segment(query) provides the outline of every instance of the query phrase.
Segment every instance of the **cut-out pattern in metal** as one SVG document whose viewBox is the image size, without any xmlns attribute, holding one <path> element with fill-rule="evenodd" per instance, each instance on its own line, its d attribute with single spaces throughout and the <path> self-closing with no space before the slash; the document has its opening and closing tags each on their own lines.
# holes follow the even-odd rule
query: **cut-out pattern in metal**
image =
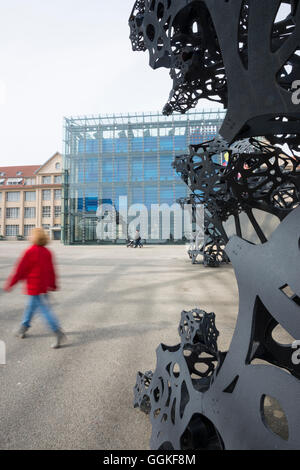
<svg viewBox="0 0 300 470">
<path fill-rule="evenodd" d="M 205 98 L 222 103 L 228 112 L 220 133 L 230 144 L 239 138 L 258 136 L 273 136 L 276 141 L 283 143 L 290 141 L 290 146 L 299 151 L 299 140 L 294 138 L 299 132 L 300 104 L 293 102 L 293 83 L 300 78 L 300 9 L 298 0 L 232 0 L 228 1 L 210 0 L 137 0 L 129 21 L 133 50 L 148 50 L 150 55 L 150 66 L 155 69 L 161 67 L 169 68 L 173 86 L 168 102 L 164 110 L 167 115 L 175 111 L 183 113 L 195 106 L 200 98 Z"/>
<path fill-rule="evenodd" d="M 203 250 L 203 262 L 204 266 L 211 267 L 218 267 L 223 264 L 228 264 L 230 261 L 225 251 L 226 243 L 222 235 L 214 225 L 210 223 L 208 223 L 205 228 L 205 244 Z"/>
<path fill-rule="evenodd" d="M 204 266 L 211 267 L 218 267 L 224 263 L 229 263 L 229 259 L 224 250 L 226 243 L 222 234 L 214 224 L 212 224 L 210 215 L 206 210 L 204 220 L 204 231 L 203 228 L 196 231 L 191 235 L 190 244 L 188 250 L 188 254 L 193 264 L 197 263 L 198 256 L 202 256 Z M 197 220 L 196 215 L 198 206 L 204 205 L 205 198 L 203 196 L 191 193 L 188 198 L 182 198 L 177 201 L 183 208 L 187 205 L 192 206 L 191 216 L 193 225 L 197 226 Z"/>
<path fill-rule="evenodd" d="M 148 371 L 143 374 L 138 372 L 136 385 L 134 389 L 134 408 L 140 408 L 140 410 L 149 415 L 151 409 L 148 391 L 151 381 L 153 377 L 153 371 Z"/>
<path fill-rule="evenodd" d="M 247 153 L 231 154 L 228 165 L 223 175 L 223 181 L 226 181 L 234 196 L 246 211 L 250 208 L 256 208 L 275 215 L 282 221 L 288 213 L 299 205 L 300 187 L 300 161 L 296 157 L 287 155 L 283 150 L 257 140 L 250 139 L 254 151 Z"/>
<path fill-rule="evenodd" d="M 232 237 L 226 249 L 236 271 L 240 294 L 240 308 L 235 333 L 228 353 L 219 352 L 217 345 L 218 332 L 215 326 L 214 314 L 207 314 L 202 311 L 183 312 L 179 329 L 181 343 L 173 347 L 162 345 L 157 349 L 157 365 L 146 392 L 150 406 L 150 417 L 152 424 L 151 448 L 171 450 L 210 449 L 283 449 L 300 449 L 300 396 L 299 391 L 300 367 L 294 359 L 295 351 L 292 344 L 282 344 L 276 334 L 276 329 L 283 329 L 293 338 L 300 338 L 300 291 L 299 287 L 300 245 L 300 208 L 297 208 L 281 223 L 268 242 L 261 246 L 256 246 L 237 237 Z"/>
<path fill-rule="evenodd" d="M 195 309 L 189 312 L 183 311 L 179 328 L 179 335 L 183 344 L 194 344 L 201 343 L 205 345 L 209 350 L 218 352 L 217 341 L 219 333 L 215 325 L 215 313 L 208 313 L 202 310 Z"/>
<path fill-rule="evenodd" d="M 242 212 L 246 214 L 250 223 L 261 242 L 264 243 L 268 240 L 254 216 L 253 209 L 257 209 L 272 214 L 282 220 L 294 209 L 299 205 L 300 195 L 300 162 L 296 156 L 287 154 L 280 148 L 272 146 L 268 143 L 252 138 L 244 142 L 239 142 L 228 148 L 229 162 L 226 168 L 214 161 L 215 155 L 214 143 L 210 142 L 190 146 L 190 154 L 176 157 L 174 167 L 181 176 L 183 180 L 193 192 L 187 201 L 195 205 L 201 204 L 205 205 L 205 227 L 206 241 L 202 251 L 204 251 L 204 264 L 211 266 L 217 266 L 224 262 L 228 262 L 228 258 L 223 252 L 228 239 L 224 224 L 230 216 L 234 217 L 237 235 L 242 237 L 242 227 L 240 216 Z"/>
<path fill-rule="evenodd" d="M 221 249 L 229 240 L 223 224 L 232 216 L 235 222 L 236 234 L 228 243 L 226 251 L 236 270 L 240 294 L 240 309 L 236 329 L 229 352 L 223 353 L 208 346 L 201 329 L 206 323 L 207 313 L 197 319 L 192 311 L 181 327 L 182 343 L 174 347 L 162 345 L 157 349 L 157 367 L 147 388 L 152 428 L 151 448 L 157 449 L 300 449 L 299 389 L 300 365 L 293 358 L 295 353 L 291 344 L 282 344 L 277 332 L 281 327 L 295 339 L 300 339 L 300 293 L 299 289 L 300 241 L 299 174 L 300 157 L 300 92 L 295 87 L 300 76 L 300 9 L 298 0 L 138 0 L 130 18 L 131 36 L 134 50 L 149 50 L 152 68 L 165 67 L 170 69 L 173 87 L 164 111 L 168 115 L 176 111 L 184 113 L 196 105 L 200 98 L 217 101 L 227 107 L 227 114 L 219 135 L 214 141 L 189 148 L 191 154 L 176 158 L 175 167 L 192 191 L 195 205 L 200 203 L 205 205 L 205 230 L 212 230 L 212 243 L 218 235 Z M 268 241 L 253 213 L 255 208 L 277 216 L 282 223 Z M 263 246 L 257 246 L 244 240 L 240 216 L 243 211 L 247 216 Z M 229 152 L 229 164 L 225 169 L 214 161 L 214 156 L 223 151 Z M 200 330 L 191 336 L 191 344 L 185 342 L 191 328 Z"/>
</svg>

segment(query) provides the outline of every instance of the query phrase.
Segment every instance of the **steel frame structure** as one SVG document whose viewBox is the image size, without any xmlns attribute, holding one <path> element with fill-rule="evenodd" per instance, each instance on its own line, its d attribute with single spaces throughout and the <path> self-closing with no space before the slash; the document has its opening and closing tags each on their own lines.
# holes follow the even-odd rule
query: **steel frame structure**
<svg viewBox="0 0 300 470">
<path fill-rule="evenodd" d="M 184 116 L 167 117 L 157 113 L 142 113 L 99 116 L 89 116 L 65 118 L 65 139 L 64 166 L 66 170 L 64 188 L 63 240 L 67 244 L 88 242 L 94 232 L 93 226 L 96 222 L 95 211 L 89 209 L 88 195 L 93 192 L 92 196 L 99 202 L 108 199 L 114 201 L 122 190 L 128 197 L 128 204 L 137 203 L 149 204 L 153 196 L 153 203 L 169 202 L 163 199 L 162 191 L 172 188 L 169 203 L 174 203 L 178 198 L 183 197 L 189 192 L 174 170 L 169 171 L 178 151 L 182 151 L 190 144 L 205 140 L 216 135 L 223 122 L 224 112 L 217 109 L 209 111 L 194 111 Z M 155 160 L 156 169 L 153 178 L 147 174 L 151 158 Z M 105 164 L 111 167 L 111 174 L 105 174 Z M 146 196 L 147 188 L 154 188 L 152 195 Z M 132 194 L 135 190 L 139 191 L 138 201 Z M 135 165 L 139 165 L 140 175 L 135 169 Z M 118 166 L 120 161 L 126 164 L 122 167 Z M 80 199 L 80 208 L 77 200 Z M 168 165 L 164 163 L 167 159 Z"/>
</svg>

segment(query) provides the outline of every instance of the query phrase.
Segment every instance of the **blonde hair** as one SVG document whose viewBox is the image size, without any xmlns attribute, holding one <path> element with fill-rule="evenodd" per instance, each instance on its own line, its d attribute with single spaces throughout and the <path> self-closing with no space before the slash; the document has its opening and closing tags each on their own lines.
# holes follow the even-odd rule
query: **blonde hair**
<svg viewBox="0 0 300 470">
<path fill-rule="evenodd" d="M 33 229 L 30 235 L 31 240 L 34 245 L 41 246 L 46 246 L 49 242 L 49 238 L 47 234 L 44 229 L 40 228 L 37 228 Z"/>
</svg>

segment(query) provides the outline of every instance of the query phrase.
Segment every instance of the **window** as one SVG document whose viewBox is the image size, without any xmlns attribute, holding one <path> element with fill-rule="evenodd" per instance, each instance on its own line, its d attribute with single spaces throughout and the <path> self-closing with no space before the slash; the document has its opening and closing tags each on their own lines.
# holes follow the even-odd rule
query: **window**
<svg viewBox="0 0 300 470">
<path fill-rule="evenodd" d="M 43 201 L 47 201 L 51 200 L 51 190 L 43 190 L 42 195 L 43 193 Z"/>
<path fill-rule="evenodd" d="M 61 200 L 62 196 L 62 191 L 60 190 L 55 190 L 54 193 L 54 199 L 57 200 Z"/>
<path fill-rule="evenodd" d="M 2 192 L 0 192 L 0 202 L 2 202 Z"/>
<path fill-rule="evenodd" d="M 23 178 L 8 178 L 6 182 L 6 185 L 10 185 L 14 186 L 17 185 L 21 185 L 23 182 Z"/>
<path fill-rule="evenodd" d="M 47 218 L 51 217 L 51 207 L 49 206 L 44 206 L 42 209 L 42 217 Z"/>
<path fill-rule="evenodd" d="M 42 180 L 43 182 L 43 184 L 51 184 L 51 176 L 44 176 Z"/>
<path fill-rule="evenodd" d="M 55 218 L 59 218 L 61 215 L 61 206 L 55 206 Z"/>
<path fill-rule="evenodd" d="M 18 219 L 20 215 L 20 209 L 18 208 L 7 208 L 6 211 L 6 218 L 11 219 Z"/>
<path fill-rule="evenodd" d="M 6 194 L 6 198 L 7 202 L 18 202 L 20 199 L 20 192 L 7 192 Z"/>
<path fill-rule="evenodd" d="M 16 176 L 22 176 L 23 175 L 22 171 L 18 171 L 16 174 Z"/>
<path fill-rule="evenodd" d="M 35 229 L 35 225 L 24 225 L 24 236 L 26 237 L 30 236 L 31 231 L 34 229 Z"/>
<path fill-rule="evenodd" d="M 60 170 L 61 168 L 61 164 L 60 163 L 56 163 L 55 166 L 56 170 Z"/>
<path fill-rule="evenodd" d="M 36 217 L 36 208 L 34 207 L 26 207 L 24 211 L 24 218 L 28 219 L 32 219 Z"/>
<path fill-rule="evenodd" d="M 2 209 L 0 207 L 0 219 L 2 215 Z"/>
<path fill-rule="evenodd" d="M 48 224 L 43 224 L 42 227 L 44 230 L 50 230 L 50 225 Z"/>
<path fill-rule="evenodd" d="M 36 184 L 36 179 L 34 178 L 27 178 L 25 181 L 25 185 L 30 186 L 32 186 Z"/>
<path fill-rule="evenodd" d="M 14 236 L 18 236 L 19 234 L 19 225 L 6 225 L 6 236 L 10 237 Z"/>
<path fill-rule="evenodd" d="M 62 178 L 60 174 L 59 176 L 55 176 L 54 179 L 55 184 L 61 184 L 62 182 Z"/>
<path fill-rule="evenodd" d="M 0 176 L 3 177 L 7 176 L 6 175 L 6 173 L 4 172 L 0 172 Z"/>
<path fill-rule="evenodd" d="M 36 201 L 36 192 L 34 191 L 26 191 L 25 194 L 25 201 L 27 202 L 31 202 Z"/>
</svg>

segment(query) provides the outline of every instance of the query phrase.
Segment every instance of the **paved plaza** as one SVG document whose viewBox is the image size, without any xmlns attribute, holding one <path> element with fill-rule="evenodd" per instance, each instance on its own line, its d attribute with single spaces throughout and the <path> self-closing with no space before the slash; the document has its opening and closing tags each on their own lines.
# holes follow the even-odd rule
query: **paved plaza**
<svg viewBox="0 0 300 470">
<path fill-rule="evenodd" d="M 196 307 L 215 312 L 217 316 L 217 326 L 221 333 L 219 344 L 222 350 L 229 347 L 237 316 L 238 304 L 237 284 L 231 265 L 216 270 L 189 263 L 185 246 L 147 246 L 143 249 L 134 250 L 121 246 L 79 246 L 65 247 L 55 241 L 50 247 L 55 253 L 60 280 L 60 291 L 51 295 L 51 302 L 68 336 L 68 344 L 61 350 L 51 350 L 52 337 L 40 317 L 36 317 L 28 338 L 22 341 L 14 336 L 21 318 L 25 299 L 20 286 L 8 295 L 0 290 L 0 338 L 7 344 L 7 366 L 0 366 L 0 449 L 148 449 L 151 430 L 149 419 L 139 411 L 133 409 L 133 388 L 138 370 L 154 369 L 156 361 L 155 349 L 162 342 L 173 346 L 179 342 L 177 328 L 182 310 Z M 1 288 L 17 258 L 28 245 L 23 242 L 2 242 L 0 246 L 0 278 Z"/>
</svg>

